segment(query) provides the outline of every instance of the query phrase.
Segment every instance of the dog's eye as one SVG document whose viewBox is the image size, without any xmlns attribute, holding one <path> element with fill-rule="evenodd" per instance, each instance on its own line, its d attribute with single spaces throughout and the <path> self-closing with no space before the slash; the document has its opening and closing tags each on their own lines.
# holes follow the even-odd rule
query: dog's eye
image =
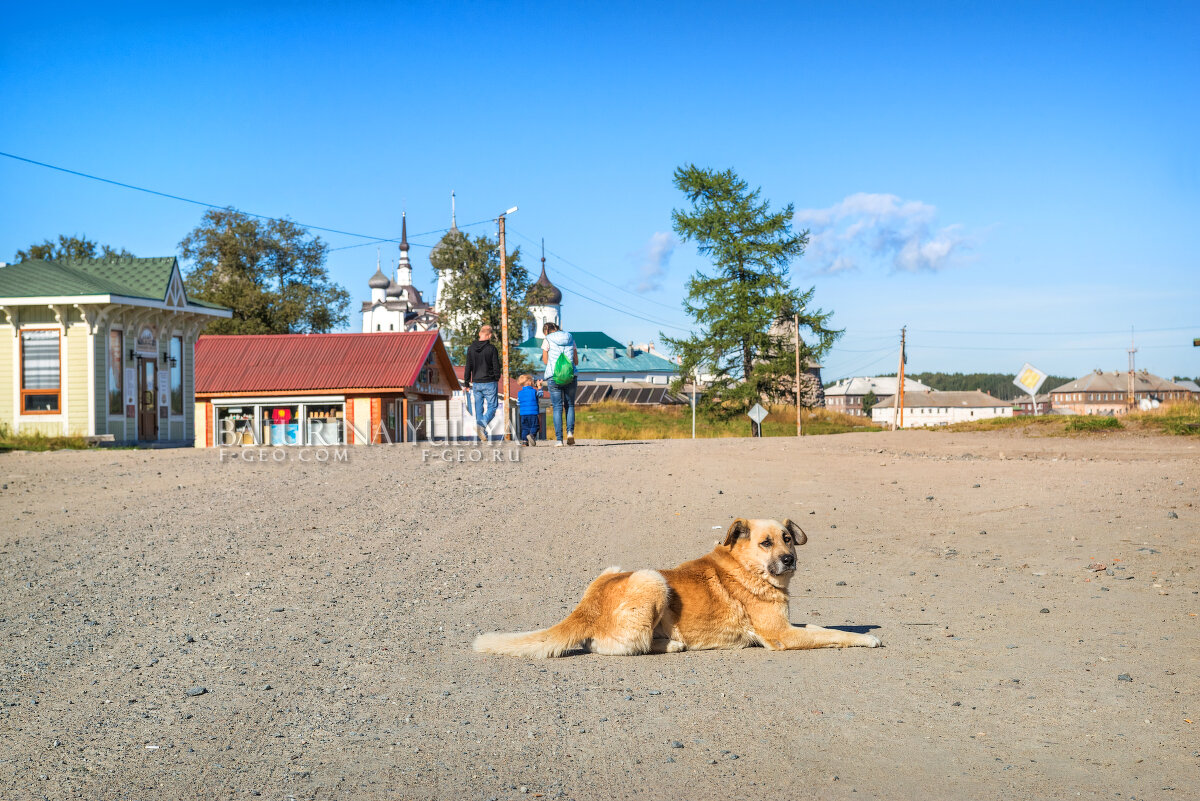
<svg viewBox="0 0 1200 801">
<path fill-rule="evenodd" d="M 789 536 L 785 535 L 783 539 L 786 545 L 787 544 L 791 542 L 791 538 Z"/>
<path fill-rule="evenodd" d="M 772 545 L 772 541 L 769 539 L 765 539 L 761 544 L 761 546 L 765 548 L 770 548 Z"/>
</svg>

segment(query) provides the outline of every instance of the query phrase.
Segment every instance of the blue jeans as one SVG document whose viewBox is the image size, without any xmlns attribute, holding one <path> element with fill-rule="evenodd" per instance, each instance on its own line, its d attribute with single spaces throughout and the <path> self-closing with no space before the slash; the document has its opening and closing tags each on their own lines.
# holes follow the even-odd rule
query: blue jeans
<svg viewBox="0 0 1200 801">
<path fill-rule="evenodd" d="M 520 417 L 520 437 L 522 441 L 526 440 L 532 434 L 535 438 L 539 438 L 541 416 L 538 414 L 525 415 L 523 413 Z"/>
<path fill-rule="evenodd" d="M 487 427 L 496 414 L 498 403 L 498 382 L 475 382 L 472 387 L 473 412 L 477 425 Z"/>
<path fill-rule="evenodd" d="M 563 440 L 563 416 L 565 407 L 566 421 L 566 432 L 573 435 L 575 422 L 575 402 L 578 384 L 577 379 L 564 386 L 559 386 L 551 379 L 546 382 L 553 407 L 553 415 L 556 438 L 559 442 Z"/>
</svg>

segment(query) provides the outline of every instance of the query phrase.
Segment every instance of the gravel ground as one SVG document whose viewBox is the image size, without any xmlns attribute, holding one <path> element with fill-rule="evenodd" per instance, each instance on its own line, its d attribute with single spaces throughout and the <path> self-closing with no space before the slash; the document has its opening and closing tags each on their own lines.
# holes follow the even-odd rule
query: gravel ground
<svg viewBox="0 0 1200 801">
<path fill-rule="evenodd" d="M 1023 438 L 1017 435 L 901 432 L 788 439 L 603 443 L 521 450 L 519 463 L 459 463 L 404 446 L 353 449 L 341 464 L 221 462 L 217 450 L 113 451 L 0 454 L 0 798 L 723 798 L 1193 798 L 1200 783 L 1200 576 L 1200 443 L 1190 437 Z M 560 620 L 595 575 L 608 565 L 666 567 L 703 553 L 736 516 L 797 519 L 809 535 L 792 588 L 792 620 L 861 627 L 882 637 L 885 648 L 780 653 L 757 649 L 624 658 L 580 654 L 542 663 L 473 653 L 469 643 L 479 631 L 538 628 Z"/>
</svg>

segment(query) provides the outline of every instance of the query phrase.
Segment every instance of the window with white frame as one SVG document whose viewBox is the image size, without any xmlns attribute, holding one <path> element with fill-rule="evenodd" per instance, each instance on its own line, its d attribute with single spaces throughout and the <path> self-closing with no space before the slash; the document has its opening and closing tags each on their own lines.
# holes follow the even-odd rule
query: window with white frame
<svg viewBox="0 0 1200 801">
<path fill-rule="evenodd" d="M 21 413 L 26 414 L 55 414 L 60 412 L 60 381 L 61 363 L 60 332 L 56 329 L 43 330 L 27 330 L 21 332 Z"/>
</svg>

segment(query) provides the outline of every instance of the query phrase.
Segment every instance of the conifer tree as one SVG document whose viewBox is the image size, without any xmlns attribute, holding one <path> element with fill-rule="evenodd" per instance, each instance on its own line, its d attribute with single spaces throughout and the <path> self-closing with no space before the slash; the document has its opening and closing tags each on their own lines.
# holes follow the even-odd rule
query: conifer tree
<svg viewBox="0 0 1200 801">
<path fill-rule="evenodd" d="M 731 170 L 715 171 L 690 164 L 675 171 L 674 182 L 690 204 L 690 208 L 673 210 L 674 229 L 682 240 L 695 242 L 700 253 L 712 261 L 712 271 L 699 271 L 688 280 L 684 308 L 695 322 L 697 332 L 685 338 L 662 337 L 682 361 L 677 388 L 696 374 L 710 377 L 697 402 L 714 417 L 728 419 L 744 413 L 757 402 L 794 403 L 795 350 L 793 315 L 799 315 L 802 364 L 818 361 L 842 332 L 828 326 L 832 313 L 810 308 L 815 289 L 802 291 L 791 286 L 789 271 L 791 261 L 803 255 L 809 232 L 792 232 L 793 205 L 775 210 Z"/>
</svg>

